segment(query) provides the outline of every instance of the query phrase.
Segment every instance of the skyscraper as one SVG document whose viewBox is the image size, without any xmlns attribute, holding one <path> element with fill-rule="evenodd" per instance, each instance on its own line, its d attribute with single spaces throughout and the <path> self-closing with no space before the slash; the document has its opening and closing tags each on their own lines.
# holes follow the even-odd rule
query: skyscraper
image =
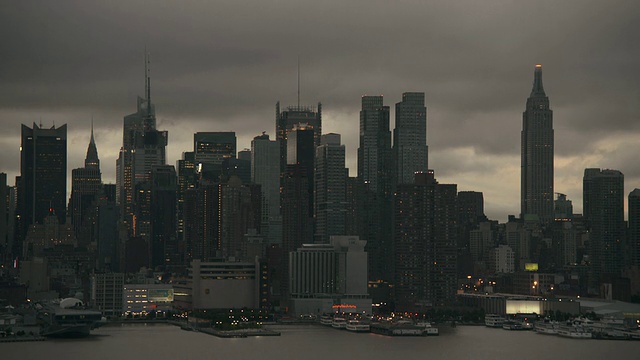
<svg viewBox="0 0 640 360">
<path fill-rule="evenodd" d="M 398 184 L 395 196 L 394 232 L 393 236 L 394 283 L 396 310 L 403 311 L 413 311 L 420 310 L 427 306 L 443 306 L 453 303 L 457 286 L 456 275 L 456 246 L 458 210 L 456 204 L 457 188 L 456 184 L 438 184 L 432 171 L 425 173 L 416 173 L 414 184 Z"/>
<path fill-rule="evenodd" d="M 288 146 L 287 145 L 290 131 L 299 124 L 305 124 L 314 131 L 314 146 L 317 147 L 319 145 L 322 127 L 321 114 L 322 105 L 318 102 L 317 109 L 312 106 L 291 106 L 282 112 L 280 109 L 280 103 L 276 102 L 276 139 L 280 145 L 280 173 L 285 171 L 286 164 L 289 164 L 287 157 Z"/>
<path fill-rule="evenodd" d="M 628 214 L 629 224 L 628 241 L 630 253 L 630 264 L 636 266 L 640 266 L 640 189 L 636 188 L 628 195 Z"/>
<path fill-rule="evenodd" d="M 309 203 L 308 214 L 312 219 L 314 211 L 314 195 L 313 197 L 314 189 L 315 151 L 316 147 L 315 140 L 315 129 L 311 126 L 307 124 L 296 124 L 292 130 L 288 133 L 287 148 L 287 172 L 291 164 L 295 165 L 306 173 L 306 180 L 308 188 L 308 194 L 306 197 Z M 283 182 L 283 187 L 285 186 Z"/>
<path fill-rule="evenodd" d="M 177 232 L 177 193 L 178 189 L 176 172 L 174 166 L 167 165 L 153 167 L 151 173 L 150 218 L 150 262 L 152 267 L 165 266 L 176 266 L 181 260 L 178 255 Z"/>
<path fill-rule="evenodd" d="M 624 246 L 624 176 L 619 170 L 585 169 L 583 181 L 583 212 L 587 225 L 590 230 L 588 251 L 591 268 L 589 283 L 592 291 L 596 291 L 606 278 L 619 276 L 624 265 L 624 256 L 623 252 Z"/>
<path fill-rule="evenodd" d="M 94 222 L 96 214 L 94 210 L 96 200 L 98 195 L 102 188 L 102 183 L 99 159 L 93 133 L 93 122 L 91 128 L 91 135 L 85 160 L 85 167 L 72 170 L 72 190 L 69 202 L 69 214 L 75 233 L 77 239 L 80 245 L 86 246 L 92 241 L 93 231 L 92 222 Z"/>
<path fill-rule="evenodd" d="M 547 223 L 553 222 L 554 196 L 554 142 L 553 115 L 549 105 L 549 100 L 544 91 L 542 81 L 542 68 L 539 64 L 535 66 L 533 87 L 526 104 L 526 109 L 523 113 L 523 127 L 521 135 L 521 215 L 537 215 L 542 223 Z"/>
<path fill-rule="evenodd" d="M 263 233 L 268 238 L 270 244 L 282 244 L 282 218 L 280 212 L 280 147 L 278 141 L 270 140 L 268 134 L 263 134 L 255 137 L 251 143 L 251 178 L 253 182 L 261 186 L 263 203 L 262 206 L 262 225 L 261 229 Z"/>
<path fill-rule="evenodd" d="M 52 212 L 56 215 L 59 223 L 64 225 L 66 217 L 66 178 L 67 156 L 67 124 L 57 128 L 53 126 L 47 129 L 34 123 L 32 129 L 22 124 L 21 161 L 21 173 L 18 192 L 18 214 L 20 218 L 16 246 L 20 247 L 25 238 L 28 225 L 43 224 L 44 219 Z M 15 248 L 13 252 L 16 255 L 22 253 L 22 249 Z"/>
<path fill-rule="evenodd" d="M 361 102 L 358 157 L 358 167 L 357 182 L 353 183 L 351 190 L 355 206 L 353 211 L 357 217 L 356 228 L 361 239 L 367 240 L 367 251 L 369 267 L 369 280 L 380 280 L 391 281 L 389 254 L 391 250 L 391 224 L 393 160 L 391 149 L 391 134 L 389 128 L 389 107 L 383 105 L 383 96 L 363 96 Z"/>
<path fill-rule="evenodd" d="M 194 134 L 194 157 L 196 165 L 200 163 L 208 164 L 221 165 L 225 159 L 236 158 L 236 136 L 235 132 L 199 132 Z"/>
<path fill-rule="evenodd" d="M 393 148 L 397 175 L 397 184 L 413 184 L 415 172 L 428 172 L 427 122 L 425 102 L 425 94 L 421 92 L 408 92 L 402 94 L 402 101 L 396 104 L 396 119 Z"/>
<path fill-rule="evenodd" d="M 123 136 L 123 145 L 116 163 L 116 195 L 118 202 L 122 209 L 121 214 L 124 222 L 130 231 L 136 231 L 133 227 L 136 211 L 134 203 L 136 185 L 149 180 L 153 166 L 166 164 L 166 148 L 168 141 L 168 132 L 156 130 L 156 123 L 155 108 L 151 101 L 151 90 L 148 63 L 148 56 L 145 56 L 145 85 L 146 95 L 145 99 L 138 97 L 136 112 L 124 117 Z"/>
<path fill-rule="evenodd" d="M 339 134 L 322 134 L 320 146 L 316 148 L 315 190 L 314 192 L 315 198 L 314 202 L 316 223 L 314 236 L 316 243 L 324 243 L 328 244 L 331 236 L 346 235 L 345 230 L 346 198 L 346 185 L 347 169 L 345 167 L 345 146 L 341 144 L 341 139 Z"/>
</svg>

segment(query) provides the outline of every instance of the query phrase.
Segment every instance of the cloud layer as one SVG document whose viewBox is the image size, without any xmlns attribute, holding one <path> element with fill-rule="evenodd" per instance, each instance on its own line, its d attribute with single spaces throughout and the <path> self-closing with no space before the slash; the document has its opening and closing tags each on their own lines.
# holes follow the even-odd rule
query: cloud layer
<svg viewBox="0 0 640 360">
<path fill-rule="evenodd" d="M 543 63 L 545 89 L 554 109 L 556 190 L 571 197 L 577 212 L 581 211 L 582 174 L 585 167 L 615 168 L 625 173 L 627 192 L 640 185 L 640 163 L 636 160 L 640 149 L 640 71 L 636 60 L 640 58 L 640 5 L 635 1 L 439 1 L 272 1 L 145 1 L 91 3 L 80 1 L 23 1 L 0 7 L 0 126 L 1 171 L 9 174 L 10 181 L 19 173 L 20 123 L 69 124 L 69 169 L 82 166 L 88 142 L 90 119 L 95 119 L 97 144 L 105 182 L 115 181 L 115 159 L 122 142 L 122 116 L 134 112 L 136 95 L 143 93 L 143 54 L 145 46 L 151 52 L 152 96 L 158 115 L 158 127 L 169 131 L 168 163 L 172 164 L 192 146 L 192 134 L 197 131 L 237 131 L 240 149 L 249 146 L 250 139 L 262 131 L 274 134 L 275 101 L 281 101 L 284 106 L 296 103 L 296 66 L 300 58 L 302 104 L 323 103 L 323 131 L 341 133 L 347 148 L 348 166 L 355 175 L 360 95 L 385 94 L 385 103 L 392 108 L 406 90 L 426 92 L 430 162 L 441 182 L 457 183 L 460 190 L 484 191 L 487 215 L 501 220 L 519 212 L 520 137 L 522 112 L 531 87 L 534 63 Z"/>
</svg>

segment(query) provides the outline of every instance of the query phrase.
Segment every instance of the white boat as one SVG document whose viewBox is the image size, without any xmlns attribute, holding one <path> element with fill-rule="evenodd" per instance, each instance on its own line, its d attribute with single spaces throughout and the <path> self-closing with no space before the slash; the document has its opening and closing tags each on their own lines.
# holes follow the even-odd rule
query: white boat
<svg viewBox="0 0 640 360">
<path fill-rule="evenodd" d="M 485 325 L 488 327 L 495 327 L 502 328 L 504 321 L 505 323 L 505 319 L 499 315 L 493 314 L 489 314 L 485 315 Z"/>
<path fill-rule="evenodd" d="M 592 333 L 588 330 L 582 327 L 578 326 L 559 326 L 556 333 L 560 336 L 572 338 L 577 339 L 592 339 Z"/>
<path fill-rule="evenodd" d="M 345 318 L 341 318 L 337 317 L 333 319 L 332 324 L 331 326 L 334 328 L 341 329 L 345 329 L 347 324 L 347 322 Z"/>
<path fill-rule="evenodd" d="M 320 324 L 328 326 L 331 326 L 333 322 L 333 318 L 331 316 L 327 315 L 323 315 L 320 320 Z"/>
<path fill-rule="evenodd" d="M 535 324 L 535 328 L 534 329 L 537 333 L 542 334 L 553 334 L 553 335 L 557 334 L 557 323 L 547 322 L 548 323 L 542 322 Z"/>
<path fill-rule="evenodd" d="M 428 322 L 417 322 L 416 325 L 423 328 L 424 330 L 424 335 L 431 336 L 435 336 L 439 335 L 439 329 L 436 327 L 432 326 L 432 324 Z"/>
<path fill-rule="evenodd" d="M 349 320 L 346 325 L 346 330 L 354 332 L 370 332 L 370 324 L 357 320 Z"/>
<path fill-rule="evenodd" d="M 106 323 L 100 312 L 85 309 L 83 302 L 74 298 L 67 298 L 59 302 L 59 304 L 47 304 L 38 312 L 38 317 L 42 324 L 41 335 L 51 337 L 84 337 L 89 335 L 90 331 Z"/>
</svg>

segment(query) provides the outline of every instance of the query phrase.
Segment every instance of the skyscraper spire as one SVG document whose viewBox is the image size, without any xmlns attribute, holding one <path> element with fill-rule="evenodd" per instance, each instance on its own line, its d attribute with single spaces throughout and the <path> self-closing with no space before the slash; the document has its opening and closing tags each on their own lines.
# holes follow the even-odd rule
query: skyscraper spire
<svg viewBox="0 0 640 360">
<path fill-rule="evenodd" d="M 99 169 L 99 161 L 96 144 L 95 145 L 93 126 L 93 116 L 91 122 L 91 130 L 90 143 L 89 143 L 85 160 L 85 168 Z"/>
<path fill-rule="evenodd" d="M 151 96 L 150 73 L 150 57 L 145 46 L 145 89 L 147 104 L 147 111 L 148 111 L 147 115 L 150 116 L 152 115 L 151 108 Z"/>
<path fill-rule="evenodd" d="M 546 95 L 543 88 L 542 77 L 542 65 L 540 64 L 536 64 L 535 67 L 534 74 L 534 78 L 532 90 L 530 96 L 532 97 L 536 96 L 540 96 L 545 97 Z"/>
</svg>

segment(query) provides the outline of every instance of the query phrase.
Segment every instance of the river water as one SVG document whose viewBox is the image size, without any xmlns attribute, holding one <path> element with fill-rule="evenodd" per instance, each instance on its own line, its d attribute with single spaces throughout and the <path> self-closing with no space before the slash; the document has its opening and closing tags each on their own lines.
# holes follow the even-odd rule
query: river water
<svg viewBox="0 0 640 360">
<path fill-rule="evenodd" d="M 10 343 L 0 343 L 0 360 L 29 360 L 34 359 L 77 360 L 106 359 L 110 360 L 131 359 L 151 360 L 234 359 L 278 360 L 283 359 L 323 360 L 360 359 L 376 360 L 445 359 L 596 359 L 640 359 L 640 341 L 586 340 L 570 339 L 538 334 L 528 331 L 510 331 L 479 326 L 462 326 L 444 329 L 438 337 L 389 337 L 367 333 L 352 333 L 318 325 L 306 325 L 272 326 L 268 328 L 281 332 L 280 337 L 256 337 L 223 339 L 202 333 L 185 331 L 175 326 L 164 324 L 125 324 L 105 327 L 92 331 L 92 335 L 83 339 L 63 339 L 40 342 Z"/>
</svg>

